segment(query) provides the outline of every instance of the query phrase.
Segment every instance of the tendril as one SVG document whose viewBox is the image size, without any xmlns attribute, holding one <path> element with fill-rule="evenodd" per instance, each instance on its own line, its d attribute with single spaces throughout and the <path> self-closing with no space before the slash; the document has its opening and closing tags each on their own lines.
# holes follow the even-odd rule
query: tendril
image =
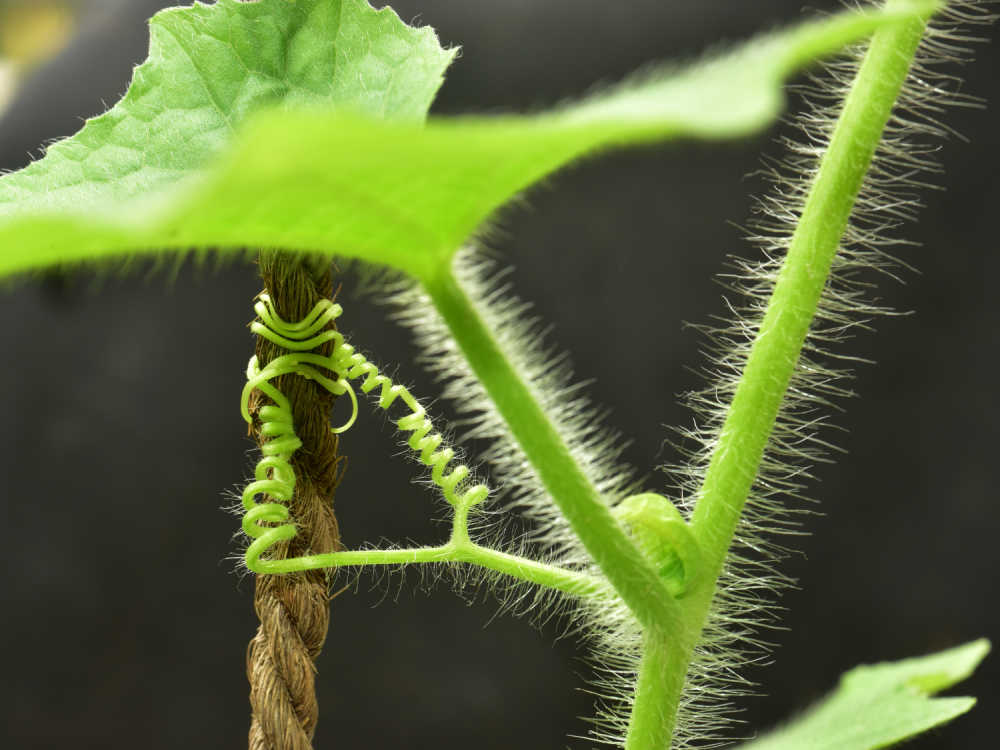
<svg viewBox="0 0 1000 750">
<path fill-rule="evenodd" d="M 332 432 L 341 433 L 350 428 L 357 419 L 359 408 L 356 394 L 350 382 L 364 377 L 359 389 L 366 394 L 379 387 L 378 406 L 386 411 L 399 398 L 411 412 L 395 422 L 399 430 L 410 433 L 407 444 L 422 464 L 431 469 L 431 479 L 454 510 L 464 513 L 487 497 L 489 489 L 481 483 L 462 488 L 472 471 L 464 464 L 453 465 L 455 450 L 443 445 L 444 438 L 434 427 L 425 410 L 407 388 L 396 384 L 348 343 L 340 332 L 327 326 L 342 314 L 342 307 L 330 300 L 320 300 L 300 322 L 287 322 L 279 316 L 268 294 L 261 294 L 254 307 L 259 319 L 251 324 L 251 331 L 290 352 L 274 359 L 264 368 L 260 367 L 256 356 L 251 357 L 247 369 L 247 381 L 240 399 L 243 419 L 252 424 L 249 402 L 253 390 L 259 390 L 274 403 L 259 408 L 260 434 L 265 439 L 261 446 L 262 457 L 256 466 L 253 480 L 241 494 L 244 509 L 243 530 L 253 540 L 245 554 L 246 567 L 257 573 L 279 573 L 262 555 L 275 544 L 293 538 L 297 531 L 286 504 L 294 494 L 296 475 L 290 459 L 302 444 L 295 432 L 291 404 L 271 380 L 282 375 L 295 374 L 313 381 L 335 395 L 349 395 L 352 406 L 351 416 L 342 426 L 330 428 Z M 316 567 L 309 557 L 281 560 L 281 573 Z M 333 351 L 328 355 L 316 353 L 314 349 L 333 341 Z M 256 502 L 261 495 L 265 502 Z"/>
</svg>

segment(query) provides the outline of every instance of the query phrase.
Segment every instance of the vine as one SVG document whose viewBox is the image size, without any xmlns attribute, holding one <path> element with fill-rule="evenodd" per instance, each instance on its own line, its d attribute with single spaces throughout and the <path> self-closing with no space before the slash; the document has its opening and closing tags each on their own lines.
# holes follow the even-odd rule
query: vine
<svg viewBox="0 0 1000 750">
<path fill-rule="evenodd" d="M 243 531 L 252 539 L 244 558 L 248 569 L 259 574 L 284 574 L 332 567 L 456 562 L 472 563 L 512 577 L 577 596 L 602 598 L 610 594 L 607 586 L 593 576 L 485 547 L 470 540 L 467 520 L 471 510 L 487 499 L 490 490 L 483 484 L 472 484 L 470 468 L 454 461 L 455 451 L 435 429 L 424 408 L 406 387 L 394 383 L 360 353 L 337 330 L 325 328 L 343 314 L 342 306 L 328 299 L 320 300 L 303 320 L 288 323 L 278 315 L 268 294 L 260 294 L 254 308 L 259 320 L 251 324 L 251 331 L 290 351 L 261 369 L 255 356 L 250 359 L 241 400 L 241 414 L 248 423 L 253 422 L 248 406 L 254 390 L 259 388 L 274 404 L 260 407 L 261 433 L 271 439 L 264 445 L 251 482 L 241 495 L 244 508 Z M 407 444 L 416 458 L 431 470 L 431 479 L 454 512 L 450 540 L 442 546 L 344 551 L 271 560 L 261 558 L 269 548 L 296 535 L 296 527 L 285 504 L 293 493 L 296 479 L 290 460 L 301 444 L 296 435 L 289 401 L 270 381 L 274 378 L 291 373 L 315 382 L 333 394 L 350 396 L 353 412 L 345 424 L 330 430 L 339 434 L 349 429 L 358 416 L 358 402 L 350 381 L 361 379 L 360 390 L 366 395 L 378 388 L 377 406 L 387 412 L 399 399 L 409 411 L 394 422 L 401 432 L 408 433 Z M 311 351 L 327 342 L 333 342 L 333 351 L 326 356 Z M 255 502 L 258 495 L 269 497 L 269 503 Z"/>
<path fill-rule="evenodd" d="M 223 0 L 164 12 L 154 19 L 150 54 L 121 102 L 22 171 L 0 179 L 0 273 L 172 247 L 287 247 L 260 253 L 267 290 L 255 302 L 257 351 L 247 366 L 240 411 L 260 445 L 262 455 L 242 496 L 246 567 L 258 575 L 255 604 L 262 624 L 248 651 L 255 750 L 309 747 L 318 716 L 312 681 L 314 663 L 326 636 L 331 568 L 412 563 L 468 565 L 566 596 L 605 673 L 595 739 L 637 750 L 700 746 L 726 725 L 725 702 L 748 684 L 736 671 L 760 643 L 751 631 L 768 607 L 761 596 L 780 586 L 767 533 L 781 530 L 784 497 L 819 453 L 812 420 L 801 415 L 833 393 L 838 373 L 816 367 L 807 356 L 851 326 L 859 292 L 841 287 L 836 271 L 884 263 L 877 242 L 914 203 L 897 189 L 912 185 L 925 153 L 906 151 L 917 120 L 937 111 L 944 92 L 928 65 L 955 57 L 961 23 L 989 20 L 976 0 L 888 0 L 881 6 L 809 22 L 680 69 L 659 69 L 545 114 L 422 122 L 454 51 L 441 48 L 432 30 L 407 27 L 389 10 L 376 11 L 363 0 Z M 805 115 L 810 145 L 794 148 L 793 181 L 782 183 L 763 263 L 740 266 L 748 299 L 729 328 L 714 331 L 720 352 L 707 394 L 692 396 L 701 424 L 689 432 L 698 445 L 675 475 L 676 500 L 642 490 L 620 465 L 618 449 L 519 316 L 522 307 L 503 288 L 482 279 L 468 241 L 499 206 L 558 168 L 596 150 L 685 136 L 716 140 L 759 131 L 779 114 L 782 81 L 806 63 L 871 38 L 834 66 L 837 104 Z M 410 277 L 397 299 L 425 352 L 481 435 L 496 441 L 485 456 L 532 528 L 517 554 L 485 542 L 473 520 L 497 494 L 477 480 L 410 390 L 389 378 L 336 330 L 343 308 L 333 300 L 328 266 L 306 267 L 288 253 L 320 253 L 320 264 L 346 248 L 354 258 L 391 266 Z M 330 500 L 341 473 L 338 438 L 360 418 L 359 392 L 388 414 L 450 510 L 452 531 L 443 545 L 344 551 Z M 929 701 L 926 695 L 968 674 L 989 647 L 979 642 L 898 669 L 897 681 L 860 679 L 877 709 L 905 692 L 938 724 L 972 705 Z M 864 737 L 863 750 L 882 746 L 915 733 L 917 722 Z M 352 414 L 338 427 L 327 424 L 333 399 L 347 396 Z"/>
</svg>

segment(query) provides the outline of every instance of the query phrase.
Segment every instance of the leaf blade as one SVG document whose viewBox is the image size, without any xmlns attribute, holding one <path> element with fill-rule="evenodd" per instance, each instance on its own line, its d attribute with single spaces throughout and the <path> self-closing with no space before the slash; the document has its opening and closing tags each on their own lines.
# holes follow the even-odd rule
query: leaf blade
<svg viewBox="0 0 1000 750">
<path fill-rule="evenodd" d="M 63 214 L 80 205 L 113 214 L 113 205 L 152 194 L 196 173 L 226 148 L 236 128 L 254 111 L 266 106 L 326 106 L 361 112 L 371 116 L 422 121 L 454 53 L 441 49 L 432 30 L 407 28 L 390 9 L 374 11 L 365 0 L 261 0 L 255 3 L 221 0 L 215 4 L 170 8 L 156 14 L 150 21 L 150 51 L 147 60 L 137 68 L 126 95 L 108 112 L 87 121 L 80 132 L 49 147 L 43 158 L 0 180 L 0 212 L 8 212 L 29 196 L 36 210 Z"/>
<path fill-rule="evenodd" d="M 933 698 L 929 696 L 967 678 L 991 649 L 988 640 L 981 639 L 942 652 L 901 661 L 856 667 L 843 676 L 837 689 L 819 704 L 789 724 L 757 740 L 740 746 L 740 750 L 874 750 L 890 746 L 954 719 L 972 708 L 976 702 L 974 698 L 962 697 Z"/>
<path fill-rule="evenodd" d="M 667 76 L 654 76 L 543 115 L 419 122 L 452 55 L 438 47 L 432 31 L 407 29 L 415 54 L 399 48 L 399 29 L 361 29 L 356 17 L 373 13 L 364 0 L 266 0 L 252 4 L 224 0 L 216 5 L 166 11 L 155 17 L 150 63 L 177 58 L 179 89 L 157 110 L 156 64 L 141 69 L 121 105 L 89 123 L 78 136 L 55 145 L 44 159 L 0 180 L 0 276 L 47 265 L 163 249 L 266 247 L 344 255 L 393 266 L 424 279 L 432 278 L 490 215 L 516 195 L 564 165 L 593 151 L 678 137 L 727 138 L 752 132 L 774 119 L 781 107 L 781 81 L 796 67 L 886 24 L 933 11 L 934 0 L 913 0 L 900 9 L 845 13 L 802 25 Z M 158 128 L 184 137 L 163 140 L 153 160 L 147 154 L 151 132 L 142 125 L 159 119 Z M 230 148 L 229 134 L 263 103 L 273 100 L 285 106 L 254 116 Z M 262 50 L 253 70 L 241 77 L 237 70 L 250 50 Z M 209 81 L 201 61 L 214 59 L 224 74 Z M 331 35 L 346 42 L 332 57 L 321 54 Z M 403 72 L 386 79 L 383 57 Z M 405 28 L 394 15 L 379 22 Z M 380 55 L 365 49 L 364 43 L 379 46 Z"/>
</svg>

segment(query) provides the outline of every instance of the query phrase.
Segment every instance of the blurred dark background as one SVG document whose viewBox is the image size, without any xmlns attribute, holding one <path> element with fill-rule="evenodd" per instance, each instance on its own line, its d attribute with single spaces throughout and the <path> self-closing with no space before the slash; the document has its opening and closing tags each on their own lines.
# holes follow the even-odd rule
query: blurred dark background
<svg viewBox="0 0 1000 750">
<path fill-rule="evenodd" d="M 246 326 L 259 284 L 250 263 L 203 270 L 188 263 L 172 282 L 165 273 L 102 277 L 87 273 L 17 281 L 0 293 L 0 387 L 4 394 L 5 581 L 0 591 L 0 639 L 4 643 L 0 745 L 10 748 L 240 748 L 249 725 L 244 647 L 255 630 L 251 581 L 233 573 L 237 519 L 218 510 L 248 474 L 253 460 L 237 406 L 252 342 Z M 921 272 L 878 287 L 877 296 L 910 316 L 887 318 L 840 350 L 878 362 L 858 367 L 855 398 L 837 418 L 846 455 L 820 469 L 812 493 L 824 515 L 809 517 L 801 554 L 785 562 L 801 586 L 783 596 L 785 630 L 773 632 L 773 663 L 751 672 L 765 696 L 743 700 L 746 735 L 810 705 L 856 663 L 906 657 L 1000 633 L 996 595 L 997 493 L 990 475 L 997 447 L 997 336 L 995 211 L 1000 202 L 1000 47 L 978 46 L 976 63 L 964 70 L 968 91 L 992 100 L 988 108 L 951 111 L 944 118 L 970 141 L 952 138 L 939 153 L 946 172 L 906 237 L 923 242 L 905 256 Z M 572 167 L 502 216 L 490 245 L 515 267 L 515 287 L 553 327 L 552 339 L 570 352 L 595 401 L 612 409 L 611 423 L 632 439 L 627 459 L 649 469 L 673 458 L 664 426 L 690 420 L 675 395 L 701 383 L 688 369 L 701 364 L 699 337 L 682 322 L 702 322 L 724 310 L 716 275 L 730 253 L 748 253 L 739 229 L 763 183 L 753 175 L 762 154 L 778 155 L 778 129 L 738 144 L 676 144 L 609 156 Z M 583 748 L 592 706 L 581 649 L 559 630 L 500 615 L 488 597 L 469 606 L 444 584 L 425 594 L 399 575 L 380 583 L 367 578 L 332 602 L 331 634 L 318 664 L 321 717 L 315 748 Z M 627 0 L 402 0 L 394 4 L 403 19 L 434 25 L 445 44 L 464 46 L 434 108 L 441 113 L 519 110 L 555 102 L 656 59 L 689 57 L 720 40 L 735 40 L 800 17 L 801 0 Z M 78 3 L 78 31 L 58 54 L 26 76 L 0 124 L 0 168 L 18 169 L 49 140 L 70 134 L 121 96 L 147 45 L 145 18 L 167 3 L 153 0 Z M 418 486 L 381 414 L 366 412 L 341 443 L 351 465 L 336 502 L 345 542 L 441 538 L 445 526 L 427 521 L 435 500 Z M 429 399 L 436 387 L 415 363 L 408 334 L 384 320 L 384 310 L 344 278 L 345 331 Z M 916 750 L 988 747 L 995 736 L 1000 657 L 994 656 L 954 693 L 977 695 L 981 704 L 968 716 L 909 745 Z M 625 387 L 621 371 L 642 373 Z M 837 3 L 812 1 L 812 9 L 833 9 Z"/>
</svg>

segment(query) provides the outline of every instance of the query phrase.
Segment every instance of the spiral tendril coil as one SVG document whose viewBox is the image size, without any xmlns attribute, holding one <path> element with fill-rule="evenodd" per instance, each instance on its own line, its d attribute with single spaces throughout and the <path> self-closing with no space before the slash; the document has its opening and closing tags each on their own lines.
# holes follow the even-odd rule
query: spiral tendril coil
<svg viewBox="0 0 1000 750">
<path fill-rule="evenodd" d="M 350 381 L 363 378 L 359 388 L 365 395 L 379 387 L 378 406 L 387 411 L 399 398 L 411 412 L 395 422 L 399 430 L 411 433 L 406 443 L 423 464 L 431 469 L 431 478 L 452 508 L 465 510 L 487 499 L 488 488 L 481 484 L 462 486 L 472 471 L 464 464 L 451 465 L 456 452 L 443 444 L 444 438 L 434 427 L 425 410 L 407 388 L 394 383 L 344 339 L 343 334 L 325 326 L 343 313 L 342 307 L 328 299 L 320 300 L 305 318 L 293 323 L 283 320 L 277 313 L 268 294 L 261 294 L 253 307 L 259 319 L 251 324 L 251 331 L 290 352 L 272 360 L 266 367 L 260 368 L 257 357 L 251 357 L 247 369 L 247 381 L 241 396 L 241 412 L 245 421 L 252 423 L 249 407 L 250 396 L 256 388 L 270 398 L 273 404 L 261 407 L 257 415 L 261 423 L 260 434 L 268 439 L 261 447 L 262 457 L 255 467 L 254 478 L 242 492 L 242 502 L 245 512 L 242 529 L 252 541 L 244 554 L 247 568 L 258 574 L 287 573 L 316 567 L 314 560 L 304 557 L 281 560 L 279 570 L 276 562 L 261 558 L 274 544 L 294 538 L 297 531 L 286 504 L 293 496 L 296 478 L 291 462 L 292 455 L 302 444 L 295 432 L 290 401 L 269 381 L 279 376 L 292 373 L 312 380 L 336 395 L 348 394 L 352 404 L 352 414 L 345 424 L 330 429 L 340 434 L 352 426 L 358 415 L 358 400 Z M 317 354 L 312 350 L 331 340 L 335 346 L 329 356 Z"/>
</svg>

